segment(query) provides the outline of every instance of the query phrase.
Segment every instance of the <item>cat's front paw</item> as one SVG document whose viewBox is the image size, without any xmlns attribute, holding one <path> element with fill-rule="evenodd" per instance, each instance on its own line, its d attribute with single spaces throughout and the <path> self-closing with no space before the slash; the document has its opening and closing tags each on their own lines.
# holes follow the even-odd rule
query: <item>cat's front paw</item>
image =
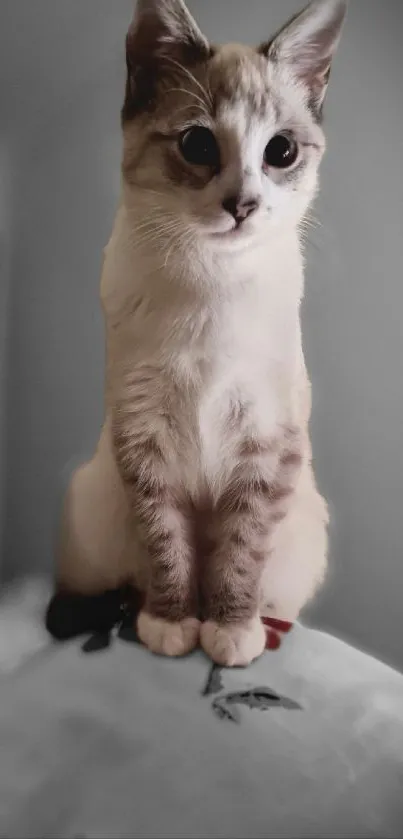
<svg viewBox="0 0 403 839">
<path fill-rule="evenodd" d="M 141 611 L 138 617 L 137 624 L 137 633 L 141 641 L 150 651 L 156 654 L 172 657 L 179 657 L 187 654 L 197 646 L 199 638 L 200 628 L 200 621 L 192 617 L 186 618 L 181 621 L 175 622 L 171 622 L 164 619 L 155 617 L 145 611 Z"/>
<path fill-rule="evenodd" d="M 266 633 L 259 616 L 257 616 L 246 623 L 240 624 L 225 624 L 221 625 L 212 621 L 207 621 L 202 625 L 200 638 L 202 646 L 205 652 L 216 664 L 227 667 L 246 666 L 263 653 L 266 641 Z"/>
</svg>

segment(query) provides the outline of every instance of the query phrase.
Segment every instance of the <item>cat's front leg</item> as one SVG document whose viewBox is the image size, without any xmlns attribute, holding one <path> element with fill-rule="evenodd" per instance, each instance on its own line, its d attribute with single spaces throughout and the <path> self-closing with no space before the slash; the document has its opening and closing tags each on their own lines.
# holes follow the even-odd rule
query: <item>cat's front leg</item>
<svg viewBox="0 0 403 839">
<path fill-rule="evenodd" d="M 139 525 L 143 542 L 148 554 L 149 564 L 148 584 L 143 608 L 138 616 L 137 631 L 140 639 L 153 653 L 171 656 L 185 655 L 198 644 L 200 623 L 197 617 L 197 584 L 188 513 L 185 500 L 178 482 L 170 472 L 164 447 L 166 436 L 148 432 L 144 424 L 137 430 L 131 415 L 125 420 L 121 412 L 114 426 L 114 444 L 117 463 L 133 512 Z"/>
<path fill-rule="evenodd" d="M 218 664 L 225 666 L 245 666 L 264 652 L 266 634 L 260 618 L 260 584 L 265 564 L 270 561 L 270 541 L 274 528 L 286 515 L 302 462 L 300 436 L 296 429 L 288 429 L 279 441 L 244 441 L 240 449 L 239 462 L 216 505 L 213 538 L 215 547 L 203 577 L 203 607 L 206 620 L 201 629 L 201 643 L 206 653 Z"/>
</svg>

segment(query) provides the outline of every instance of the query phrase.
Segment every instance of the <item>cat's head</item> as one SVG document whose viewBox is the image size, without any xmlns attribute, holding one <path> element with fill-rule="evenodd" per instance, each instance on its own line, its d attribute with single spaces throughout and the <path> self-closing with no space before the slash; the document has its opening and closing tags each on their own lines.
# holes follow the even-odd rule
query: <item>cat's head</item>
<svg viewBox="0 0 403 839">
<path fill-rule="evenodd" d="M 180 247 L 195 241 L 209 242 L 212 247 L 227 249 L 266 235 L 283 225 L 295 227 L 304 215 L 316 191 L 318 167 L 325 147 L 322 125 L 322 108 L 329 78 L 331 62 L 339 40 L 347 3 L 340 0 L 315 0 L 272 38 L 256 48 L 234 45 L 211 47 L 181 0 L 138 0 L 134 19 L 127 37 L 127 84 L 122 116 L 124 139 L 123 175 L 125 191 L 143 219 L 136 232 L 145 241 L 165 239 Z"/>
</svg>

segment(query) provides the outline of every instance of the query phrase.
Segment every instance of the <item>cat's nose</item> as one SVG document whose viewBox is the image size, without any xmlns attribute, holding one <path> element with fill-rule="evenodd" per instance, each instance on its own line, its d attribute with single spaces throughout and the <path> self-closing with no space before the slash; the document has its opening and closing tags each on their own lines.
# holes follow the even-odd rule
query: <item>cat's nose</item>
<svg viewBox="0 0 403 839">
<path fill-rule="evenodd" d="M 235 195 L 229 197 L 222 202 L 222 205 L 225 211 L 232 215 L 238 226 L 260 207 L 260 199 L 256 197 L 256 198 L 243 199 L 239 196 Z"/>
</svg>

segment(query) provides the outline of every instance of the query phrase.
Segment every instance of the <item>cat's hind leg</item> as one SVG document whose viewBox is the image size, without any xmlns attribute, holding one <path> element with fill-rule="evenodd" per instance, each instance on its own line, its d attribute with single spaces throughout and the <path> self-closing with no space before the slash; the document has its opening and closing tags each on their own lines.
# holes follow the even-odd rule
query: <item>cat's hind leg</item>
<svg viewBox="0 0 403 839">
<path fill-rule="evenodd" d="M 114 460 L 109 439 L 108 429 L 104 428 L 94 457 L 75 471 L 70 481 L 64 501 L 57 543 L 57 561 L 56 580 L 58 589 L 91 595 L 117 588 L 129 582 L 141 588 L 138 571 L 140 547 L 136 544 L 134 524 L 131 520 L 125 495 Z"/>
<path fill-rule="evenodd" d="M 298 618 L 302 610 L 312 599 L 322 584 L 325 576 L 327 564 L 327 535 L 328 515 L 326 503 L 316 489 L 310 466 L 301 478 L 287 516 L 279 523 L 273 536 L 271 553 L 266 562 L 261 583 L 261 616 L 268 619 L 268 624 L 280 639 Z M 275 638 L 272 634 L 272 647 L 276 647 Z"/>
</svg>

